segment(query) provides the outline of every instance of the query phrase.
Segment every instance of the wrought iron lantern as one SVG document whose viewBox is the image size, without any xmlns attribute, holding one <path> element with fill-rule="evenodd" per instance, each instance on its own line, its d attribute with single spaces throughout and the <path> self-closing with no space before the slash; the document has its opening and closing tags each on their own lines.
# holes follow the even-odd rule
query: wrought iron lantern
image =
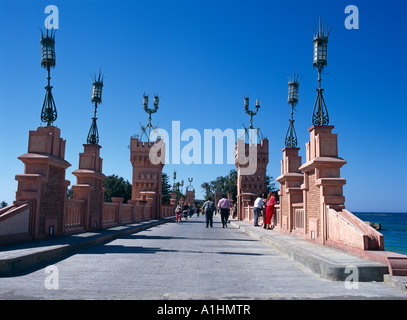
<svg viewBox="0 0 407 320">
<path fill-rule="evenodd" d="M 317 69 L 321 69 L 327 65 L 327 51 L 328 35 L 324 33 L 320 26 L 318 33 L 314 36 L 314 47 L 313 64 Z"/>
<path fill-rule="evenodd" d="M 92 96 L 92 97 L 91 101 L 97 104 L 102 102 L 102 94 L 103 82 L 103 78 L 101 78 L 101 70 L 100 70 L 98 79 L 97 80 L 95 76 L 95 79 L 93 83 Z"/>
<path fill-rule="evenodd" d="M 288 128 L 285 140 L 285 146 L 288 148 L 293 148 L 297 147 L 297 138 L 294 126 L 294 122 L 293 117 L 295 107 L 298 102 L 299 90 L 299 82 L 298 75 L 296 79 L 296 75 L 294 71 L 294 76 L 292 80 L 289 80 L 288 87 L 288 97 L 287 101 L 291 106 L 291 116 L 289 128 Z"/>
<path fill-rule="evenodd" d="M 52 29 L 49 33 L 48 28 L 45 36 L 41 29 L 41 64 L 47 71 L 48 76 L 47 77 L 48 83 L 46 87 L 46 93 L 41 113 L 41 121 L 48 124 L 46 126 L 51 126 L 53 122 L 57 119 L 57 112 L 55 103 L 53 98 L 52 91 L 52 87 L 50 84 L 51 75 L 50 77 L 50 69 L 55 67 L 56 63 L 55 44 L 55 33 Z"/>
<path fill-rule="evenodd" d="M 295 75 L 295 71 L 294 73 L 294 77 L 292 81 L 289 81 L 288 86 L 289 87 L 288 94 L 288 102 L 289 104 L 294 105 L 298 103 L 299 89 L 299 84 L 298 77 L 296 80 Z"/>
<path fill-rule="evenodd" d="M 49 35 L 48 30 L 48 28 L 45 37 L 42 31 L 41 40 L 41 64 L 44 68 L 55 67 L 56 63 L 55 44 L 55 32 L 51 31 Z"/>
<path fill-rule="evenodd" d="M 101 73 L 101 69 L 100 69 L 98 77 L 95 76 L 93 83 L 91 100 L 94 104 L 94 116 L 92 119 L 92 124 L 89 131 L 87 139 L 87 143 L 90 144 L 98 144 L 99 142 L 99 137 L 97 125 L 97 118 L 96 116 L 97 112 L 98 104 L 102 102 L 103 77 Z"/>
<path fill-rule="evenodd" d="M 323 96 L 323 91 L 324 91 L 321 87 L 321 75 L 322 71 L 327 64 L 327 48 L 328 38 L 330 31 L 324 31 L 322 26 L 321 17 L 319 21 L 319 26 L 318 30 L 314 36 L 314 41 L 313 65 L 318 71 L 318 81 L 319 85 L 316 91 L 318 92 L 316 101 L 314 106 L 313 113 L 313 117 L 312 121 L 314 125 L 329 125 L 329 118 L 328 113 L 325 102 Z"/>
</svg>

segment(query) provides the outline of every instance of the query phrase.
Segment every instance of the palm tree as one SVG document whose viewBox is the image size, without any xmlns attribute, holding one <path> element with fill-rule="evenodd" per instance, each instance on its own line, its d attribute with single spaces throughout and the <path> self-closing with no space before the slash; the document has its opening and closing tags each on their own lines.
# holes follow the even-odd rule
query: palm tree
<svg viewBox="0 0 407 320">
<path fill-rule="evenodd" d="M 201 188 L 204 189 L 205 193 L 205 199 L 208 199 L 210 195 L 212 198 L 213 196 L 213 192 L 214 194 L 212 187 L 210 183 L 206 182 L 205 182 L 201 184 Z"/>
</svg>

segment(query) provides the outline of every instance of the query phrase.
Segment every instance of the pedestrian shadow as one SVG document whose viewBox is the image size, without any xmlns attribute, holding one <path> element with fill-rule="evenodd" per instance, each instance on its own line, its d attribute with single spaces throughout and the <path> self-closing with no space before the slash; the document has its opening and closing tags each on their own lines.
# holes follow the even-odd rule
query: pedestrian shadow
<svg viewBox="0 0 407 320">
<path fill-rule="evenodd" d="M 243 242 L 241 241 L 248 242 L 254 242 L 258 241 L 255 239 L 223 238 L 200 237 L 195 237 L 173 236 L 152 236 L 148 235 L 130 234 L 132 235 L 121 236 L 120 239 L 124 239 L 155 240 L 200 240 L 221 241 L 230 241 Z"/>
<path fill-rule="evenodd" d="M 168 253 L 179 253 L 202 254 L 207 254 L 211 255 L 213 254 L 228 255 L 251 256 L 263 256 L 268 254 L 257 253 L 243 252 L 210 251 L 195 250 L 179 249 L 164 249 L 160 247 L 152 247 L 134 246 L 114 245 L 110 245 L 106 244 L 108 245 L 99 246 L 82 251 L 77 254 L 145 254 Z"/>
<path fill-rule="evenodd" d="M 178 252 L 178 250 L 164 249 L 157 247 L 130 246 L 118 245 L 111 245 L 107 244 L 105 245 L 99 246 L 92 248 L 87 249 L 80 252 L 77 254 L 154 254 L 158 252 Z"/>
</svg>

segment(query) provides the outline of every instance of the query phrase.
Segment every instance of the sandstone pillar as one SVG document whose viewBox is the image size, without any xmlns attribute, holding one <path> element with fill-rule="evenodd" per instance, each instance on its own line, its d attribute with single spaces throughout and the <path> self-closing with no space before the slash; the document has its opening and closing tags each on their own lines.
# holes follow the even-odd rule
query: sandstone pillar
<svg viewBox="0 0 407 320">
<path fill-rule="evenodd" d="M 102 158 L 100 158 L 100 152 L 101 146 L 94 144 L 84 144 L 84 152 L 79 154 L 79 169 L 73 171 L 73 175 L 75 175 L 77 179 L 77 183 L 72 186 L 74 199 L 80 199 L 86 201 L 84 216 L 84 226 L 86 230 L 97 229 L 102 227 L 104 196 L 103 180 L 107 177 L 102 173 Z"/>
<path fill-rule="evenodd" d="M 279 194 L 280 198 L 280 214 L 277 228 L 278 227 L 281 231 L 289 233 L 295 230 L 299 233 L 301 228 L 303 220 L 301 221 L 294 221 L 297 220 L 301 220 L 300 212 L 303 200 L 303 196 L 301 186 L 303 182 L 303 175 L 298 168 L 301 166 L 301 158 L 298 154 L 299 148 L 283 148 L 283 159 L 281 162 L 281 175 L 276 179 L 280 184 L 280 190 Z M 296 215 L 294 214 L 294 210 L 297 210 Z M 298 204 L 297 208 L 294 207 Z"/>
<path fill-rule="evenodd" d="M 67 188 L 69 185 L 69 181 L 65 180 L 66 169 L 71 165 L 64 160 L 65 154 L 65 145 L 66 141 L 60 138 L 60 129 L 51 125 L 50 127 L 40 127 L 35 131 L 29 131 L 28 153 L 22 155 L 18 158 L 25 164 L 24 174 L 16 175 L 15 179 L 19 182 L 16 194 L 16 204 L 27 201 L 32 202 L 34 208 L 33 213 L 33 223 L 32 227 L 34 240 L 43 239 L 52 236 L 59 236 L 63 234 L 67 194 Z"/>
<path fill-rule="evenodd" d="M 306 145 L 306 163 L 299 168 L 304 174 L 304 183 L 301 187 L 303 190 L 305 219 L 306 223 L 305 228 L 305 235 L 310 239 L 320 243 L 325 244 L 326 236 L 326 227 L 327 223 L 326 216 L 326 205 L 338 211 L 344 209 L 344 205 L 345 199 L 343 195 L 343 186 L 347 181 L 340 177 L 340 168 L 347 162 L 338 157 L 337 134 L 332 133 L 333 126 L 313 126 L 309 129 L 310 135 L 310 140 Z"/>
<path fill-rule="evenodd" d="M 175 207 L 177 205 L 176 198 L 176 192 L 174 191 L 172 191 L 171 194 L 170 204 Z"/>
</svg>

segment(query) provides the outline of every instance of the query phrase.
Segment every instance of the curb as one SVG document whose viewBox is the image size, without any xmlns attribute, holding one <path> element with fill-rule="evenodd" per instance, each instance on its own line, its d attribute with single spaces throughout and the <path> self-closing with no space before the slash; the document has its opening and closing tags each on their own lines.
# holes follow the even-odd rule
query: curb
<svg viewBox="0 0 407 320">
<path fill-rule="evenodd" d="M 397 288 L 403 291 L 406 291 L 407 293 L 407 277 L 403 276 L 390 276 L 389 274 L 385 274 L 387 275 L 384 275 L 384 282 Z"/>
<path fill-rule="evenodd" d="M 96 233 L 86 232 L 72 235 L 57 239 L 51 242 L 44 248 L 38 247 L 34 249 L 28 249 L 19 255 L 4 258 L 0 258 L 0 277 L 11 276 L 18 273 L 21 273 L 30 269 L 75 253 L 81 250 L 87 249 L 94 246 L 114 240 L 119 237 L 137 232 L 175 220 L 175 217 L 162 218 L 164 219 L 146 221 L 119 226 L 109 228 Z M 65 244 L 58 244 L 58 242 L 62 242 L 66 240 Z"/>
<path fill-rule="evenodd" d="M 345 281 L 353 273 L 346 270 L 347 266 L 346 265 L 334 264 L 327 262 L 320 258 L 314 257 L 301 250 L 301 248 L 276 240 L 269 236 L 259 234 L 250 228 L 232 221 L 230 223 L 252 237 L 275 249 L 282 254 L 290 258 L 324 279 L 335 281 Z M 384 280 L 384 275 L 389 273 L 387 265 L 377 265 L 372 262 L 372 265 L 357 266 L 359 281 L 364 282 L 376 281 L 381 282 Z"/>
</svg>

